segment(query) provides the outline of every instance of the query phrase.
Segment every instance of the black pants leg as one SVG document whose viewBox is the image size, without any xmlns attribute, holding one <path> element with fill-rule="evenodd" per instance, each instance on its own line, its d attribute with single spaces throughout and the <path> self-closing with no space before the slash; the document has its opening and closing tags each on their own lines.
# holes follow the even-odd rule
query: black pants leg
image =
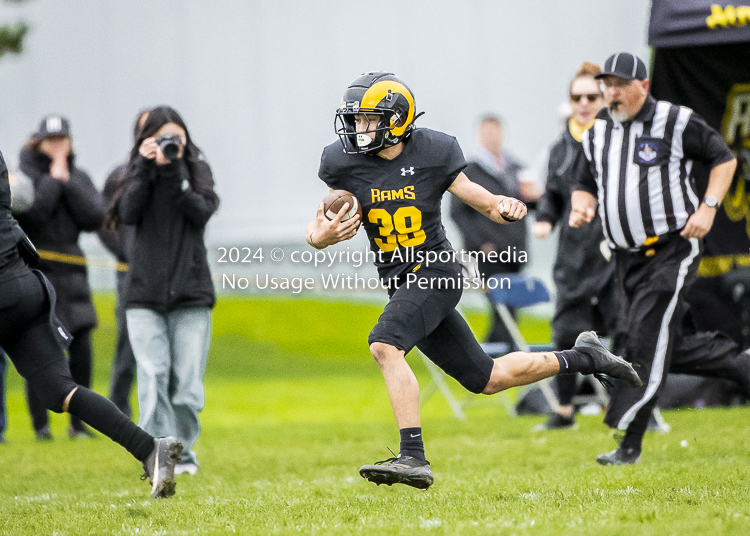
<svg viewBox="0 0 750 536">
<path fill-rule="evenodd" d="M 680 337 L 676 346 L 669 371 L 673 373 L 728 379 L 736 382 L 746 397 L 750 394 L 750 355 L 743 353 L 735 341 L 723 332 L 700 332 L 684 337 Z"/>
<path fill-rule="evenodd" d="M 130 421 L 109 401 L 74 382 L 63 351 L 55 337 L 49 320 L 50 304 L 47 294 L 39 279 L 29 271 L 27 275 L 0 284 L 0 347 L 4 348 L 20 374 L 28 382 L 47 408 L 58 413 L 62 412 L 65 399 L 72 392 L 76 390 L 70 401 L 69 411 L 124 447 L 142 462 L 153 449 L 153 438 Z"/>
<path fill-rule="evenodd" d="M 84 329 L 77 332 L 73 333 L 73 340 L 68 350 L 69 364 L 71 375 L 76 384 L 89 388 L 91 384 L 92 364 L 91 329 Z M 82 421 L 75 416 L 71 415 L 70 421 L 72 430 L 80 430 L 84 429 Z"/>
<path fill-rule="evenodd" d="M 73 333 L 73 340 L 68 350 L 69 360 L 69 367 L 71 375 L 76 384 L 86 387 L 90 387 L 92 366 L 91 329 L 84 329 Z M 27 381 L 26 386 L 27 400 L 34 430 L 38 431 L 49 424 L 47 409 L 41 397 L 36 394 Z M 81 430 L 83 426 L 79 418 L 71 416 L 71 427 L 76 430 Z"/>
<path fill-rule="evenodd" d="M 118 336 L 115 356 L 112 367 L 109 399 L 127 416 L 132 416 L 132 411 L 129 400 L 131 390 L 135 379 L 136 363 L 129 339 L 123 298 L 125 294 L 125 272 L 117 272 L 117 296 L 116 317 L 118 329 Z"/>
<path fill-rule="evenodd" d="M 578 374 L 559 374 L 554 377 L 555 386 L 557 391 L 559 405 L 564 406 L 571 405 L 577 390 Z"/>
<path fill-rule="evenodd" d="M 638 444 L 646 430 L 649 418 L 663 388 L 678 340 L 678 334 L 686 308 L 685 295 L 694 280 L 701 253 L 700 242 L 696 239 L 685 240 L 680 237 L 676 237 L 649 256 L 639 253 L 616 253 L 618 274 L 627 298 L 626 356 L 644 382 L 643 387 L 631 388 L 618 384 L 613 394 L 605 421 L 609 426 L 627 430 L 626 437 L 635 438 Z"/>
<path fill-rule="evenodd" d="M 453 310 L 433 331 L 417 344 L 418 348 L 432 361 L 447 374 L 457 380 L 464 388 L 474 393 L 481 393 L 489 382 L 494 362 L 482 349 L 465 320 L 457 311 Z"/>
<path fill-rule="evenodd" d="M 27 381 L 25 384 L 25 391 L 28 408 L 34 430 L 39 431 L 43 428 L 49 425 L 49 420 L 46 406 L 40 397 L 35 392 L 31 384 Z"/>
</svg>

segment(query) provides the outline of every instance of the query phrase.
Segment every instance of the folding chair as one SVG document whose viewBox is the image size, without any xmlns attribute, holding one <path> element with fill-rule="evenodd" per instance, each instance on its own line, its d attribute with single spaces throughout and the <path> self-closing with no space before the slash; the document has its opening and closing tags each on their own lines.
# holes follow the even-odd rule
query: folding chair
<svg viewBox="0 0 750 536">
<path fill-rule="evenodd" d="M 490 300 L 513 338 L 514 350 L 530 352 L 539 351 L 552 351 L 552 345 L 529 345 L 523 337 L 508 308 L 521 308 L 550 301 L 550 292 L 539 278 L 516 274 L 509 274 L 500 276 L 494 276 L 487 280 L 487 292 Z M 422 392 L 420 399 L 423 406 L 438 389 L 449 405 L 455 417 L 461 420 L 465 419 L 464 407 L 476 404 L 476 397 L 470 396 L 460 402 L 455 397 L 447 386 L 444 373 L 423 354 L 419 352 L 432 377 L 432 381 Z M 506 354 L 512 349 L 505 343 L 484 343 L 481 348 L 492 357 Z M 557 406 L 557 400 L 548 379 L 536 383 L 552 408 Z M 516 416 L 515 408 L 506 391 L 497 395 L 496 401 L 502 404 L 510 416 Z"/>
</svg>

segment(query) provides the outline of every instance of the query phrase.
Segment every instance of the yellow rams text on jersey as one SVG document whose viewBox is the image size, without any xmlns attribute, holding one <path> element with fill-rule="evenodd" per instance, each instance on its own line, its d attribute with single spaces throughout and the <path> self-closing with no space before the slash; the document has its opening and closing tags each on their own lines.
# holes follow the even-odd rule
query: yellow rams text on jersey
<svg viewBox="0 0 750 536">
<path fill-rule="evenodd" d="M 417 199 L 414 190 L 414 186 L 407 186 L 397 190 L 381 190 L 375 188 L 371 189 L 371 197 L 373 203 L 383 201 L 401 199 L 412 200 Z"/>
</svg>

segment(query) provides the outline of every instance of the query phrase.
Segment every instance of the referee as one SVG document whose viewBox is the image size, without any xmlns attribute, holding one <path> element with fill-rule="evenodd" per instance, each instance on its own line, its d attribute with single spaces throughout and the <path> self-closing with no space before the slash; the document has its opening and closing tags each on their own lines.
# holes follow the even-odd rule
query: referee
<svg viewBox="0 0 750 536">
<path fill-rule="evenodd" d="M 633 388 L 617 385 L 604 423 L 627 431 L 618 449 L 596 458 L 603 465 L 633 464 L 639 461 L 643 435 L 669 370 L 743 380 L 746 385 L 749 374 L 746 355 L 719 351 L 721 334 L 698 334 L 701 345 L 688 360 L 673 349 L 681 343 L 679 328 L 686 312 L 685 295 L 694 280 L 702 249 L 701 240 L 711 228 L 718 207 L 729 188 L 737 163 L 721 136 L 690 109 L 650 97 L 647 69 L 642 60 L 629 52 L 609 56 L 597 78 L 601 80 L 606 107 L 599 112 L 592 128 L 584 134 L 576 165 L 577 184 L 571 196 L 570 226 L 578 227 L 593 220 L 597 204 L 606 237 L 615 254 L 617 274 L 627 299 L 626 356 L 645 383 L 642 387 Z M 691 174 L 694 161 L 703 162 L 711 171 L 705 197 L 701 200 L 695 195 Z"/>
</svg>

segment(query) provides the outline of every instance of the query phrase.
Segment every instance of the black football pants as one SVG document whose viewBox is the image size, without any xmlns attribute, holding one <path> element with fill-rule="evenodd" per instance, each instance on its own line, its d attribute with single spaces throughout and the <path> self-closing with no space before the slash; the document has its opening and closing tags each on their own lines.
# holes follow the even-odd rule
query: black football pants
<svg viewBox="0 0 750 536">
<path fill-rule="evenodd" d="M 605 421 L 609 426 L 627 430 L 630 436 L 642 437 L 647 427 L 649 417 L 664 386 L 666 377 L 669 372 L 734 379 L 747 391 L 750 380 L 750 361 L 729 338 L 715 332 L 711 333 L 701 332 L 684 338 L 680 333 L 683 317 L 687 310 L 685 296 L 695 278 L 695 274 L 700 260 L 701 246 L 697 239 L 684 239 L 676 235 L 660 247 L 639 252 L 616 252 L 617 272 L 627 300 L 626 357 L 632 364 L 644 383 L 642 387 L 632 388 L 618 384 L 613 394 Z"/>
<path fill-rule="evenodd" d="M 50 299 L 39 278 L 28 270 L 25 275 L 0 283 L 0 345 L 7 353 L 21 375 L 41 398 L 46 408 L 58 413 L 62 412 L 65 399 L 73 390 L 78 388 L 70 399 L 69 412 L 124 447 L 139 460 L 144 461 L 154 447 L 154 438 L 139 428 L 120 412 L 114 404 L 97 394 L 75 383 L 63 351 L 55 337 L 50 322 Z"/>
</svg>

